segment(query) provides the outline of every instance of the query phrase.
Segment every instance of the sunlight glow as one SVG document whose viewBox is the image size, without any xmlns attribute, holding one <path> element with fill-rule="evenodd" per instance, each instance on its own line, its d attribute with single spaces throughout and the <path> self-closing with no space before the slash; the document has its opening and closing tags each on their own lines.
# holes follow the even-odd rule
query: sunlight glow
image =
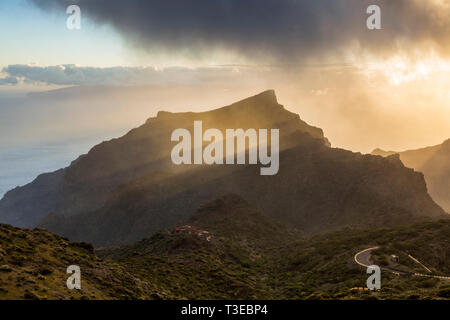
<svg viewBox="0 0 450 320">
<path fill-rule="evenodd" d="M 376 72 L 381 72 L 388 80 L 391 85 L 398 85 L 419 80 L 426 80 L 435 75 L 450 71 L 450 61 L 435 57 L 414 61 L 400 57 L 396 57 L 386 61 L 369 63 L 367 73 L 370 74 Z"/>
</svg>

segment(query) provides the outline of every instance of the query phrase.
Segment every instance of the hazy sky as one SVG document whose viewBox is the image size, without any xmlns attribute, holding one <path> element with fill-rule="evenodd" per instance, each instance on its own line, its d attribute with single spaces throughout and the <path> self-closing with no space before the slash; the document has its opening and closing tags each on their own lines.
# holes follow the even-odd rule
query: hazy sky
<svg viewBox="0 0 450 320">
<path fill-rule="evenodd" d="M 312 124 L 322 127 L 333 145 L 366 152 L 376 147 L 391 149 L 404 149 L 436 144 L 450 137 L 450 0 L 440 0 L 223 0 L 1 0 L 0 5 L 0 95 L 10 94 L 18 90 L 32 91 L 79 85 L 151 86 L 186 86 L 199 90 L 217 90 L 215 103 L 228 102 L 238 94 L 255 94 L 259 90 L 276 88 L 280 102 Z M 82 30 L 67 30 L 65 8 L 70 4 L 78 4 L 82 11 Z M 378 4 L 382 11 L 382 30 L 368 30 L 366 26 L 368 4 Z M 166 102 L 149 100 L 152 106 L 165 105 L 172 99 L 169 94 Z M 186 101 L 186 109 L 192 109 L 200 98 Z M 135 112 L 140 117 L 146 112 Z"/>
</svg>

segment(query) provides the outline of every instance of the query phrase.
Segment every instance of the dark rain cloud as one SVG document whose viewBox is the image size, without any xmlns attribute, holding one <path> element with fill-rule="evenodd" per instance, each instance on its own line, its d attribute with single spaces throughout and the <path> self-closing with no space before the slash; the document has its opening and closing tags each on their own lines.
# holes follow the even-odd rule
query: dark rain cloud
<svg viewBox="0 0 450 320">
<path fill-rule="evenodd" d="M 357 48 L 356 54 L 372 53 L 377 54 L 390 54 L 399 51 L 435 48 L 442 54 L 446 54 L 450 46 L 450 3 L 443 5 L 434 0 L 125 0 L 29 0 L 43 9 L 65 10 L 69 4 L 79 4 L 84 15 L 101 24 L 110 24 L 134 45 L 149 50 L 165 50 L 175 53 L 197 55 L 206 55 L 213 49 L 225 49 L 250 58 L 272 58 L 280 62 L 297 62 L 305 58 L 347 54 L 348 47 Z M 369 31 L 366 27 L 367 7 L 372 4 L 378 4 L 382 10 L 382 31 Z"/>
</svg>

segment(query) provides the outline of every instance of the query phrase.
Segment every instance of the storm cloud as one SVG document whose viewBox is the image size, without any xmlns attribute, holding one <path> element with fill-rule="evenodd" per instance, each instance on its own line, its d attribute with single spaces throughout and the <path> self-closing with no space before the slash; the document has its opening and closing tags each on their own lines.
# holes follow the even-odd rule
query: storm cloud
<svg viewBox="0 0 450 320">
<path fill-rule="evenodd" d="M 68 5 L 76 3 L 81 7 L 83 15 L 98 23 L 111 25 L 133 45 L 152 52 L 156 50 L 170 51 L 175 54 L 206 55 L 213 50 L 222 50 L 253 59 L 263 58 L 283 63 L 297 62 L 311 57 L 315 58 L 348 55 L 351 48 L 351 54 L 390 54 L 406 50 L 428 50 L 432 48 L 445 56 L 450 50 L 450 2 L 445 0 L 189 0 L 53 0 L 29 0 L 41 8 L 47 10 L 64 10 Z M 382 30 L 368 30 L 366 26 L 367 7 L 372 4 L 380 5 L 382 12 Z"/>
</svg>

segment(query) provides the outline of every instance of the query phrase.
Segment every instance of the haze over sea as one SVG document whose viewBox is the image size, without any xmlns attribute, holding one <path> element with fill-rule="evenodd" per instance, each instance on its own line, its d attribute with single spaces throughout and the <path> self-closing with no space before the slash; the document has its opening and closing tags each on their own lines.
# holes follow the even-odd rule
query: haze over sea
<svg viewBox="0 0 450 320">
<path fill-rule="evenodd" d="M 82 117 L 95 119 L 96 111 L 93 103 L 86 102 L 70 105 L 65 98 L 57 100 L 49 98 L 38 100 L 28 97 L 26 92 L 11 92 L 0 91 L 0 200 L 6 192 L 18 186 L 22 186 L 31 182 L 40 174 L 54 171 L 67 166 L 81 155 L 86 153 L 94 146 L 102 142 L 122 135 L 135 125 L 126 124 L 122 127 L 116 124 L 112 124 L 106 121 L 99 121 L 90 126 L 83 125 L 86 121 L 78 120 Z M 107 112 L 104 108 L 101 112 Z"/>
<path fill-rule="evenodd" d="M 39 145 L 34 144 L 30 145 L 10 146 L 0 146 L 0 200 L 6 192 L 18 186 L 22 186 L 32 181 L 40 174 L 54 171 L 67 166 L 80 155 L 86 153 L 95 145 L 103 140 L 99 135 L 98 137 L 90 137 L 82 139 L 76 139 L 57 142 L 45 142 Z"/>
</svg>

